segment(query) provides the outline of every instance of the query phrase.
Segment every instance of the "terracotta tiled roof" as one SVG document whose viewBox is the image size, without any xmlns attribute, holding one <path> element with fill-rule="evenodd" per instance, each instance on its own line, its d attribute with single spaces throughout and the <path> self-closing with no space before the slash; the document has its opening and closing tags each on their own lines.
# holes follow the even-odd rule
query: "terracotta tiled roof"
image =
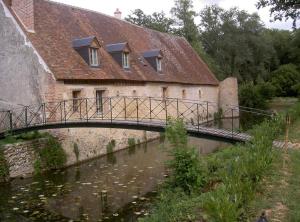
<svg viewBox="0 0 300 222">
<path fill-rule="evenodd" d="M 35 22 L 35 33 L 27 33 L 33 44 L 47 64 L 58 80 L 123 80 L 147 82 L 163 82 L 193 84 L 218 85 L 218 81 L 213 74 L 184 38 L 179 37 L 155 31 L 137 26 L 116 18 L 95 12 L 61 4 L 43 0 L 34 0 Z M 101 68 L 91 68 L 82 58 L 72 46 L 73 39 L 81 39 L 89 36 L 95 36 L 101 45 L 100 52 L 101 64 Z M 128 43 L 131 50 L 130 61 L 131 65 L 130 71 L 124 71 L 105 49 L 106 45 L 114 43 L 124 43 Z M 143 53 L 155 49 L 161 49 L 163 56 L 163 69 L 162 74 L 157 73 L 150 65 L 145 66 L 146 62 L 143 57 Z"/>
</svg>

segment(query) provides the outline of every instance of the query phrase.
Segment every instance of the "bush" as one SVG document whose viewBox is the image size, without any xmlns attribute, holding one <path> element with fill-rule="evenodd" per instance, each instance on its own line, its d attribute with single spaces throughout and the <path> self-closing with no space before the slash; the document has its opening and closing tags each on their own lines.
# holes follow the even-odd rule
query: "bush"
<svg viewBox="0 0 300 222">
<path fill-rule="evenodd" d="M 242 85 L 241 85 L 239 89 L 239 102 L 241 106 L 247 106 L 245 107 L 255 108 L 264 109 L 267 107 L 267 103 L 266 99 L 261 93 L 259 88 L 252 83 L 247 83 Z"/>
<path fill-rule="evenodd" d="M 113 149 L 114 149 L 116 145 L 116 141 L 115 140 L 112 140 L 107 144 L 106 148 L 107 150 L 107 154 L 113 153 Z"/>
<path fill-rule="evenodd" d="M 179 221 L 177 222 L 190 221 L 196 221 L 196 212 L 195 208 L 200 207 L 200 200 L 199 196 L 192 196 L 188 195 L 179 189 L 174 190 L 176 191 L 167 190 L 163 190 L 160 194 L 156 203 L 155 207 L 149 217 L 144 218 L 139 220 L 139 222 L 171 222 Z"/>
<path fill-rule="evenodd" d="M 297 88 L 292 87 L 296 85 L 300 82 L 300 72 L 298 71 L 296 66 L 292 64 L 286 64 L 288 65 L 283 65 L 281 66 L 276 70 L 272 72 L 272 76 L 271 80 L 272 84 L 276 87 L 276 95 L 279 96 L 297 96 L 298 94 Z"/>
<path fill-rule="evenodd" d="M 260 83 L 256 86 L 259 93 L 264 99 L 269 100 L 273 98 L 276 94 L 276 87 L 271 84 L 273 83 L 267 82 L 264 82 Z"/>
<path fill-rule="evenodd" d="M 77 143 L 74 143 L 73 147 L 73 151 L 76 157 L 77 163 L 79 161 L 79 157 L 80 153 L 79 148 Z"/>
<path fill-rule="evenodd" d="M 46 144 L 45 147 L 41 148 L 42 149 L 37 148 L 38 156 L 39 154 L 41 168 L 47 170 L 54 169 L 58 169 L 62 167 L 63 167 L 67 160 L 66 155 L 61 145 L 54 137 L 50 136 L 49 136 Z"/>
<path fill-rule="evenodd" d="M 239 206 L 238 208 L 239 203 L 236 199 L 232 199 L 232 197 L 227 189 L 227 187 L 223 185 L 222 184 L 219 188 L 214 191 L 204 194 L 203 199 L 203 203 L 205 214 L 203 217 L 206 219 L 208 218 L 210 219 L 206 221 L 225 222 L 234 222 L 239 217 L 240 213 Z"/>
<path fill-rule="evenodd" d="M 0 182 L 3 181 L 5 181 L 9 175 L 9 169 L 4 155 L 3 150 L 0 146 Z"/>
<path fill-rule="evenodd" d="M 183 121 L 179 120 L 175 121 L 170 119 L 168 122 L 168 125 L 166 129 L 166 136 L 167 140 L 171 145 L 170 155 L 174 158 L 168 162 L 168 166 L 171 170 L 172 174 L 169 179 L 168 183 L 171 187 L 176 188 L 180 188 L 189 193 L 195 189 L 199 189 L 204 183 L 203 179 L 204 179 L 200 163 L 198 154 L 194 148 L 189 147 L 187 143 L 188 139 L 185 127 Z"/>
<path fill-rule="evenodd" d="M 130 147 L 134 147 L 136 144 L 135 138 L 128 138 L 128 146 Z"/>
</svg>

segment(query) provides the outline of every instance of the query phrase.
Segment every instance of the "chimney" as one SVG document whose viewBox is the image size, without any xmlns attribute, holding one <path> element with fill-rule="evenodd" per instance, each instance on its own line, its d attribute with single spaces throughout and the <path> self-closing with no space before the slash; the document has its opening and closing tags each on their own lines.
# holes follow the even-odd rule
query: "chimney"
<svg viewBox="0 0 300 222">
<path fill-rule="evenodd" d="M 34 32 L 34 5 L 33 1 L 35 0 L 11 0 L 11 7 L 14 12 L 24 27 L 28 32 Z"/>
<path fill-rule="evenodd" d="M 114 13 L 115 18 L 122 19 L 122 13 L 123 12 L 119 11 L 118 7 Z"/>
</svg>

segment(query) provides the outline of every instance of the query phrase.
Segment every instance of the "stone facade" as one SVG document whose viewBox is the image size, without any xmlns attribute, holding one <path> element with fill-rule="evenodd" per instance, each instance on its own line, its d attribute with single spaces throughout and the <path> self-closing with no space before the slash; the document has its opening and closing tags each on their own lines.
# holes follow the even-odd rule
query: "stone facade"
<svg viewBox="0 0 300 222">
<path fill-rule="evenodd" d="M 229 106 L 228 105 L 235 107 L 237 107 L 239 106 L 238 97 L 238 85 L 237 78 L 233 77 L 230 77 L 224 80 L 225 81 L 220 82 L 219 89 L 219 107 L 222 108 L 223 111 L 225 116 L 230 117 L 232 116 L 232 113 Z M 234 110 L 233 114 L 236 118 L 237 117 L 239 116 L 239 112 L 235 110 Z"/>
<path fill-rule="evenodd" d="M 21 106 L 36 104 L 46 101 L 65 100 L 72 99 L 72 91 L 80 91 L 80 97 L 85 97 L 94 98 L 96 90 L 103 90 L 106 97 L 117 96 L 150 97 L 165 97 L 211 102 L 216 105 L 210 108 L 211 113 L 217 112 L 219 103 L 222 108 L 227 104 L 238 104 L 237 95 L 237 84 L 236 79 L 231 78 L 222 82 L 219 86 L 178 84 L 166 83 L 114 83 L 106 84 L 102 83 L 86 84 L 65 83 L 64 81 L 58 81 L 54 78 L 53 74 L 42 58 L 27 38 L 22 28 L 9 11 L 1 0 L 0 1 L 0 46 L 1 50 L 0 55 L 0 109 L 9 109 Z M 68 164 L 72 164 L 76 162 L 76 157 L 74 153 L 74 145 L 77 144 L 80 153 L 79 160 L 81 161 L 95 157 L 106 153 L 106 146 L 112 140 L 116 141 L 115 151 L 127 147 L 127 142 L 128 138 L 134 138 L 142 142 L 158 137 L 159 133 L 133 130 L 83 128 L 81 129 L 67 129 L 51 130 L 52 133 L 60 137 L 63 146 L 68 156 Z M 16 4 L 11 6 L 13 10 L 22 20 L 26 29 L 34 30 L 34 21 L 31 15 L 33 9 L 32 0 L 24 0 L 20 1 L 14 0 Z"/>
<path fill-rule="evenodd" d="M 25 177 L 32 174 L 34 172 L 34 168 L 33 165 L 36 158 L 35 148 L 39 148 L 44 147 L 47 141 L 46 139 L 39 139 L 37 140 L 12 144 L 3 146 L 2 149 L 4 149 L 4 155 L 6 159 L 9 169 L 9 175 L 11 178 L 20 177 Z"/>
</svg>

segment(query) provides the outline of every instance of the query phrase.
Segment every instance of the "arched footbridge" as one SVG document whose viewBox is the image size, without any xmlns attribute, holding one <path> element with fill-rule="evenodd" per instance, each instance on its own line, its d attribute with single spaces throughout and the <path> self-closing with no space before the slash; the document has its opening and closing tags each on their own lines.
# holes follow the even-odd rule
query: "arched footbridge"
<svg viewBox="0 0 300 222">
<path fill-rule="evenodd" d="M 174 98 L 131 97 L 125 97 L 119 96 L 117 97 L 83 98 L 68 100 L 48 102 L 36 105 L 22 107 L 9 110 L 0 111 L 0 138 L 5 137 L 8 133 L 17 134 L 30 131 L 47 129 L 70 128 L 85 128 L 89 127 L 102 128 L 110 128 L 131 129 L 163 132 L 170 117 L 175 118 L 181 118 L 184 122 L 186 126 L 188 134 L 191 136 L 231 142 L 244 142 L 250 140 L 251 136 L 242 132 L 243 124 L 251 119 L 256 121 L 263 118 L 272 118 L 272 113 L 265 111 L 256 109 L 227 105 L 222 111 L 216 103 Z M 239 117 L 245 116 L 244 121 Z"/>
</svg>

